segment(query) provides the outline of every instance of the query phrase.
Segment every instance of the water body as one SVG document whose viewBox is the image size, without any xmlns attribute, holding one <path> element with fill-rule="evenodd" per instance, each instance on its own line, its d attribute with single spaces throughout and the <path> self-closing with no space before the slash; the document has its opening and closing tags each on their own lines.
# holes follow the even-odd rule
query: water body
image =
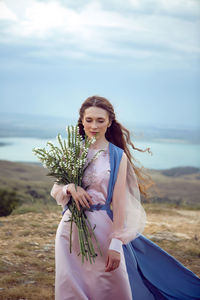
<svg viewBox="0 0 200 300">
<path fill-rule="evenodd" d="M 145 168 L 158 169 L 166 169 L 174 167 L 189 166 L 200 167 L 200 144 L 190 144 L 171 140 L 167 141 L 160 140 L 158 141 L 139 141 L 134 143 L 135 147 L 143 149 L 150 147 L 153 154 L 152 156 L 147 152 L 131 151 L 137 161 L 138 159 Z M 6 160 L 20 162 L 39 162 L 36 156 L 32 152 L 32 148 L 36 147 L 41 148 L 45 147 L 48 140 L 44 139 L 32 138 L 24 138 L 11 137 L 7 138 L 0 138 L 0 160 Z M 58 142 L 55 138 L 50 140 L 56 145 L 58 145 Z"/>
</svg>

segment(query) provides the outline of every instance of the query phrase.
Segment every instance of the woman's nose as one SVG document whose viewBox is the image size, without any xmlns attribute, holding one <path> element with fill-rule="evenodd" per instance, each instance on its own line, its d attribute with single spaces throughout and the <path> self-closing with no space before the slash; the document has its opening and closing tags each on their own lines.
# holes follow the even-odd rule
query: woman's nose
<svg viewBox="0 0 200 300">
<path fill-rule="evenodd" d="M 91 125 L 92 128 L 97 128 L 97 124 L 96 123 L 92 123 L 92 127 Z"/>
</svg>

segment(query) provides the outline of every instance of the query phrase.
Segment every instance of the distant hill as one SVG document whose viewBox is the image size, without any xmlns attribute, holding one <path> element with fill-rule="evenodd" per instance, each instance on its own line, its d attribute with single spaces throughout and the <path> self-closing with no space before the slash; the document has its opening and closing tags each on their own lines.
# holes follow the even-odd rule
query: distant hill
<svg viewBox="0 0 200 300">
<path fill-rule="evenodd" d="M 155 183 L 149 190 L 150 194 L 151 194 L 150 198 L 150 202 L 159 203 L 175 204 L 179 206 L 188 206 L 200 209 L 200 196 L 199 198 L 200 192 L 200 169 L 188 166 L 189 167 L 179 167 L 162 170 L 155 170 L 151 169 L 149 173 Z M 143 198 L 144 202 L 148 202 L 148 200 L 144 199 Z"/>
<path fill-rule="evenodd" d="M 75 124 L 74 120 L 65 118 L 49 116 L 43 116 L 27 114 L 2 113 L 0 114 L 0 137 L 31 137 L 44 139 L 48 139 L 56 136 L 59 131 L 62 135 L 66 135 L 65 129 L 67 125 Z"/>
<path fill-rule="evenodd" d="M 199 178 L 200 176 L 200 168 L 193 167 L 187 166 L 189 167 L 176 167 L 165 170 L 164 170 L 161 172 L 163 175 L 175 177 L 180 176 L 194 174 L 199 174 Z"/>
<path fill-rule="evenodd" d="M 38 200 L 44 203 L 55 203 L 55 200 L 49 195 L 54 182 L 54 178 L 47 176 L 46 177 L 47 171 L 40 163 L 24 163 L 12 162 L 4 160 L 0 160 L 0 189 L 4 189 L 12 191 L 16 191 L 22 203 L 31 203 Z M 174 204 L 180 206 L 187 206 L 200 209 L 199 197 L 200 193 L 200 178 L 199 173 L 196 173 L 196 168 L 187 167 L 190 172 L 185 172 L 185 168 L 176 168 L 177 177 L 174 172 L 173 176 L 164 175 L 162 170 L 148 170 L 155 184 L 149 191 L 151 195 L 149 199 L 146 200 L 142 198 L 142 201 L 147 202 Z M 164 170 L 169 172 L 174 169 Z M 182 177 L 178 175 L 182 173 Z"/>
<path fill-rule="evenodd" d="M 0 113 L 0 137 L 32 137 L 46 139 L 54 138 L 59 131 L 63 136 L 67 135 L 65 129 L 67 125 L 73 124 L 75 125 L 78 120 L 74 118 L 68 119 L 70 118 L 48 116 L 25 114 L 4 113 Z M 200 143 L 200 129 L 184 128 L 165 128 L 158 126 L 151 125 L 133 124 L 126 122 L 122 124 L 130 130 L 132 137 L 134 137 L 138 140 L 151 141 L 174 142 L 189 143 Z"/>
</svg>

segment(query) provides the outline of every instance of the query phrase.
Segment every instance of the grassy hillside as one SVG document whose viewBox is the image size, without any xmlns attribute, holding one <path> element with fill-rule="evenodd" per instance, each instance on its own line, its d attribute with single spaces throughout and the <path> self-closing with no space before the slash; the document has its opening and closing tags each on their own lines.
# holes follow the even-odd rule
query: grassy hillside
<svg viewBox="0 0 200 300">
<path fill-rule="evenodd" d="M 15 190 L 21 202 L 21 206 L 14 210 L 10 216 L 0 218 L 0 299 L 5 300 L 27 299 L 32 300 L 47 300 L 54 299 L 54 282 L 55 278 L 54 249 L 55 236 L 57 227 L 61 218 L 61 207 L 56 204 L 55 200 L 51 198 L 50 192 L 54 179 L 46 176 L 47 170 L 38 164 L 15 163 L 7 161 L 0 161 L 0 189 L 4 189 Z M 156 184 L 151 189 L 152 196 L 148 202 L 143 203 L 147 216 L 147 223 L 143 234 L 165 250 L 177 259 L 196 274 L 200 277 L 200 242 L 199 225 L 200 221 L 199 198 L 200 187 L 199 182 L 199 173 L 181 169 L 177 173 L 172 170 L 169 172 L 150 170 L 152 177 Z"/>
<path fill-rule="evenodd" d="M 189 167 L 187 168 L 175 168 L 176 170 L 171 169 L 159 171 L 155 170 L 149 170 L 149 173 L 156 184 L 150 189 L 151 197 L 147 200 L 143 199 L 144 202 L 157 203 L 163 203 L 180 207 L 185 206 L 183 207 L 198 209 L 200 208 L 199 198 L 200 192 L 200 174 L 198 169 Z M 47 170 L 42 167 L 41 164 L 32 164 L 12 162 L 3 160 L 0 160 L 0 189 L 12 190 L 16 191 L 21 201 L 24 205 L 27 204 L 39 202 L 46 204 L 55 204 L 55 200 L 51 198 L 50 193 L 54 180 L 53 178 L 46 176 Z"/>
<path fill-rule="evenodd" d="M 182 207 L 194 209 L 200 209 L 200 177 L 199 168 L 197 173 L 196 167 L 192 173 L 190 167 L 174 168 L 160 171 L 156 170 L 150 170 L 149 174 L 151 175 L 153 180 L 156 183 L 149 190 L 151 194 L 150 201 L 152 203 L 163 203 L 170 205 L 174 205 L 177 207 Z M 145 202 L 149 202 L 148 201 L 144 199 Z"/>
<path fill-rule="evenodd" d="M 28 205 L 30 208 L 30 204 L 36 205 L 38 202 L 45 204 L 55 205 L 55 202 L 50 195 L 50 191 L 54 181 L 54 179 L 47 176 L 47 169 L 45 169 L 39 164 L 34 164 L 18 163 L 7 161 L 2 160 L 0 163 L 0 189 L 5 189 L 11 191 L 11 190 L 16 191 L 21 203 L 24 206 Z"/>
</svg>

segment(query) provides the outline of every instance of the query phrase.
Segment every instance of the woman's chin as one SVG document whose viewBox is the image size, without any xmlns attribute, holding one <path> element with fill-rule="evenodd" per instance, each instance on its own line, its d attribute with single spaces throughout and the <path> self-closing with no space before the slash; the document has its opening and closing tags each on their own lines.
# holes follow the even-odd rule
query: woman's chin
<svg viewBox="0 0 200 300">
<path fill-rule="evenodd" d="M 96 137 L 97 139 L 98 135 L 97 133 L 89 133 L 88 136 L 90 138 Z"/>
<path fill-rule="evenodd" d="M 88 134 L 87 136 L 90 140 L 91 139 L 96 136 L 92 134 Z"/>
</svg>

